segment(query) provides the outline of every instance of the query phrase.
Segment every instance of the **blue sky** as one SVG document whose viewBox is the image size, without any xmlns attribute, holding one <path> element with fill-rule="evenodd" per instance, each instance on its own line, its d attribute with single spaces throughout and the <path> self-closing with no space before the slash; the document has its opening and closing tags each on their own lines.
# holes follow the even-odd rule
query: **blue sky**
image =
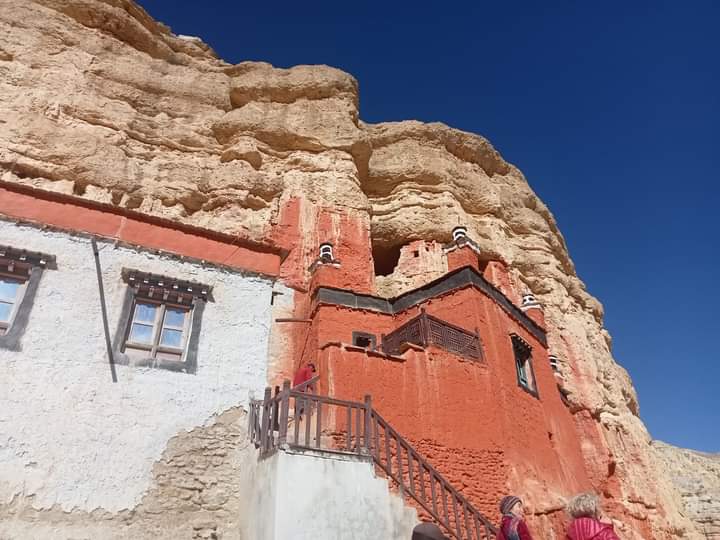
<svg viewBox="0 0 720 540">
<path fill-rule="evenodd" d="M 606 307 L 606 325 L 614 337 L 614 358 L 629 370 L 640 397 L 641 415 L 653 437 L 681 446 L 720 452 L 720 355 L 717 342 L 720 332 L 719 233 L 720 177 L 720 2 L 665 2 L 437 2 L 427 8 L 416 2 L 272 2 L 139 0 L 149 13 L 179 33 L 200 36 L 227 61 L 262 60 L 283 68 L 298 64 L 329 64 L 350 72 L 359 80 L 361 116 L 367 122 L 410 119 L 438 121 L 486 136 L 507 159 L 518 166 L 557 218 L 581 278 Z"/>
</svg>

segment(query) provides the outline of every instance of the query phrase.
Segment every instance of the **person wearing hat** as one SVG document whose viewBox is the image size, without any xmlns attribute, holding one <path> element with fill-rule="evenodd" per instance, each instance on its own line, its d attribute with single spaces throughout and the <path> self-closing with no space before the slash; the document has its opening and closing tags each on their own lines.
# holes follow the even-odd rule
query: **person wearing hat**
<svg viewBox="0 0 720 540">
<path fill-rule="evenodd" d="M 439 527 L 433 523 L 422 523 L 414 527 L 411 540 L 448 540 Z"/>
<path fill-rule="evenodd" d="M 501 523 L 497 535 L 497 540 L 532 540 L 532 536 L 523 518 L 523 504 L 519 497 L 513 495 L 509 495 L 502 498 L 499 506 L 502 517 Z"/>
</svg>

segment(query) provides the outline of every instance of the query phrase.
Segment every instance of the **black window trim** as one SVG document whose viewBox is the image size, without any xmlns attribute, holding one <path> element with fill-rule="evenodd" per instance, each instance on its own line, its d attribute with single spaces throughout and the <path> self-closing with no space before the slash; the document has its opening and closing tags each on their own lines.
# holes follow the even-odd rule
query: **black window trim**
<svg viewBox="0 0 720 540">
<path fill-rule="evenodd" d="M 513 359 L 518 386 L 523 390 L 537 399 L 539 399 L 538 383 L 534 371 L 532 353 L 532 346 L 524 339 L 516 333 L 510 333 L 513 355 Z M 523 384 L 518 373 L 518 366 L 521 359 L 521 353 L 526 357 L 522 361 L 526 364 L 526 369 L 529 373 L 534 387 L 529 386 L 529 384 Z"/>
<path fill-rule="evenodd" d="M 57 269 L 56 259 L 54 255 L 20 249 L 5 245 L 0 245 L 0 271 L 3 275 L 23 282 L 23 290 L 20 298 L 15 304 L 11 318 L 4 334 L 0 336 L 0 349 L 18 352 L 22 350 L 22 338 L 26 331 L 31 313 L 43 272 L 47 269 Z"/>
<path fill-rule="evenodd" d="M 196 375 L 198 367 L 198 349 L 204 311 L 208 300 L 212 301 L 212 287 L 199 283 L 123 268 L 122 277 L 127 284 L 126 290 L 113 342 L 113 356 L 117 364 L 164 369 Z M 181 360 L 149 357 L 141 359 L 131 359 L 125 351 L 137 301 L 184 307 L 190 310 L 187 334 Z M 173 347 L 166 352 L 177 353 Z M 157 347 L 160 352 L 166 347 Z"/>
</svg>

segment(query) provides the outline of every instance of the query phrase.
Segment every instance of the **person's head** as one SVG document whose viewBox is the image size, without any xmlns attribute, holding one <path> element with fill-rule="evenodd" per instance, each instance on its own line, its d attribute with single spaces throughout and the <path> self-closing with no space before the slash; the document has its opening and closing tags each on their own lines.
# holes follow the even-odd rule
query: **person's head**
<svg viewBox="0 0 720 540">
<path fill-rule="evenodd" d="M 309 362 L 307 365 L 311 370 L 314 374 L 316 372 L 316 368 L 314 363 L 313 362 Z"/>
<path fill-rule="evenodd" d="M 438 526 L 432 523 L 421 523 L 413 529 L 411 540 L 447 540 L 447 538 Z"/>
<path fill-rule="evenodd" d="M 513 495 L 509 495 L 502 498 L 499 505 L 499 508 L 502 515 L 513 515 L 519 517 L 523 517 L 523 505 L 521 499 L 518 497 Z"/>
<path fill-rule="evenodd" d="M 600 513 L 599 498 L 596 494 L 588 492 L 579 494 L 572 498 L 566 505 L 566 511 L 572 519 L 584 517 L 598 518 Z"/>
</svg>

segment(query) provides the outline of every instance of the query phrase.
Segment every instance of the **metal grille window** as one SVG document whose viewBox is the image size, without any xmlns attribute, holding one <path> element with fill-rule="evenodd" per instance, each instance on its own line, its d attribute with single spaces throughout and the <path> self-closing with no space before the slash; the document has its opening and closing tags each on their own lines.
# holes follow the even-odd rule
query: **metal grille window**
<svg viewBox="0 0 720 540">
<path fill-rule="evenodd" d="M 519 386 L 526 391 L 538 398 L 537 387 L 532 364 L 532 347 L 522 338 L 516 334 L 511 334 L 511 338 L 514 355 L 516 373 Z"/>
</svg>

